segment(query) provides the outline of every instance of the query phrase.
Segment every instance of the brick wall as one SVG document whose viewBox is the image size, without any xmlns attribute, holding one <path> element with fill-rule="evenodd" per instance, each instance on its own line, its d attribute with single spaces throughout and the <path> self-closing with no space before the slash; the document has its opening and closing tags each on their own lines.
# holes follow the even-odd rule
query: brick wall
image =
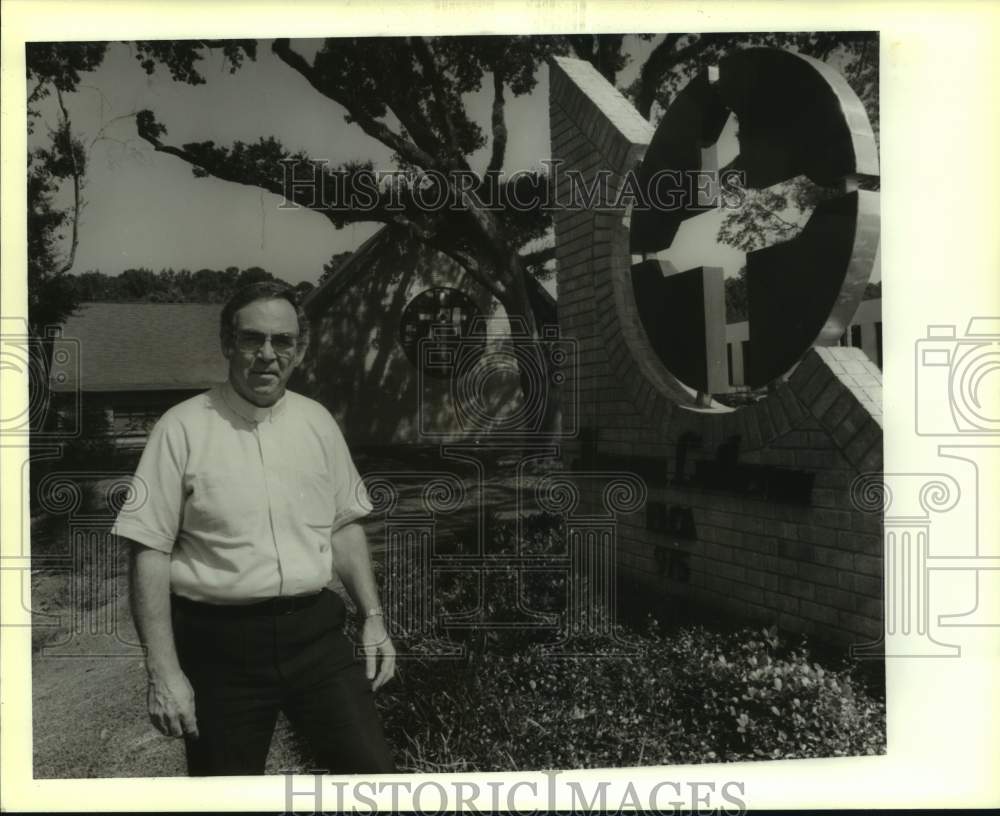
<svg viewBox="0 0 1000 816">
<path fill-rule="evenodd" d="M 631 287 L 627 213 L 578 208 L 557 210 L 555 222 L 559 312 L 562 334 L 577 342 L 578 376 L 566 383 L 563 410 L 582 432 L 565 446 L 564 455 L 570 468 L 640 471 L 648 486 L 648 507 L 620 518 L 618 562 L 624 596 L 686 603 L 699 610 L 713 610 L 846 644 L 876 640 L 882 631 L 882 518 L 859 510 L 851 500 L 850 484 L 859 473 L 882 471 L 881 373 L 860 349 L 835 347 L 810 349 L 787 380 L 759 404 L 736 411 L 696 409 L 694 395 L 670 374 L 651 350 L 638 316 Z M 578 170 L 589 184 L 601 168 L 612 171 L 608 186 L 613 197 L 625 172 L 637 166 L 654 130 L 589 63 L 558 57 L 550 67 L 550 119 L 552 158 L 561 162 L 556 188 L 559 202 L 570 201 L 569 170 Z M 713 482 L 712 467 L 738 437 L 738 468 L 748 480 L 739 490 Z M 599 498 L 580 486 L 586 500 L 596 504 Z M 688 519 L 680 531 L 668 519 Z"/>
</svg>

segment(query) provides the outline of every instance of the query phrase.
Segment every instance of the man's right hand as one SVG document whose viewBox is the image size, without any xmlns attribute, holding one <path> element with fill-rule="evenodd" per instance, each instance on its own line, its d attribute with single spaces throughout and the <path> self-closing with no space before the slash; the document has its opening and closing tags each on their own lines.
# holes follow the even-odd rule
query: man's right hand
<svg viewBox="0 0 1000 816">
<path fill-rule="evenodd" d="M 194 692 L 178 661 L 171 621 L 170 578 L 170 554 L 131 541 L 131 594 L 133 618 L 140 638 L 147 651 L 146 662 L 149 681 L 147 699 L 149 716 L 154 726 L 164 735 L 176 737 L 198 735 L 195 713 Z"/>
<path fill-rule="evenodd" d="M 164 675 L 150 675 L 148 687 L 148 709 L 150 718 L 154 726 L 164 735 L 176 737 L 187 736 L 198 737 L 194 692 L 187 678 L 181 670 Z"/>
</svg>

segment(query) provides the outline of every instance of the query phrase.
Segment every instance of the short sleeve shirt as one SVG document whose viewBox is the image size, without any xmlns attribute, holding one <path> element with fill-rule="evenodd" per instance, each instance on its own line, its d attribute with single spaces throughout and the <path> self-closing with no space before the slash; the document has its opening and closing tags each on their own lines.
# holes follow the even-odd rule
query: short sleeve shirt
<svg viewBox="0 0 1000 816">
<path fill-rule="evenodd" d="M 370 512 L 370 500 L 335 419 L 317 402 L 289 391 L 272 407 L 263 409 L 246 401 L 227 383 L 167 410 L 153 428 L 134 477 L 134 497 L 121 511 L 111 532 L 171 555 L 171 591 L 190 599 L 221 604 L 245 603 L 278 596 L 293 596 L 317 591 L 333 580 L 332 532 Z"/>
</svg>

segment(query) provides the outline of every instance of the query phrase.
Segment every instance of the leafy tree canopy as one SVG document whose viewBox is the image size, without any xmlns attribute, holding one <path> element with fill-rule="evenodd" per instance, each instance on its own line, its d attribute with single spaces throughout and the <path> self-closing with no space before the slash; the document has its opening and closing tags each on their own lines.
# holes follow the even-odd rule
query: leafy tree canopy
<svg viewBox="0 0 1000 816">
<path fill-rule="evenodd" d="M 162 269 L 157 272 L 145 267 L 129 268 L 114 277 L 93 269 L 67 279 L 67 285 L 71 287 L 74 297 L 80 302 L 108 301 L 112 302 L 223 303 L 238 289 L 246 285 L 262 281 L 287 282 L 256 266 L 241 270 L 231 265 L 224 270 L 205 268 L 194 271 L 183 269 L 176 271 L 172 268 Z M 303 282 L 294 287 L 301 295 L 310 292 L 314 284 Z"/>
<path fill-rule="evenodd" d="M 76 43 L 27 43 L 26 48 L 26 77 L 30 88 L 27 99 L 28 133 L 33 134 L 39 118 L 38 103 L 54 93 L 58 104 L 59 116 L 56 126 L 49 129 L 47 142 L 37 138 L 41 145 L 29 150 L 27 156 L 27 196 L 28 314 L 31 331 L 41 337 L 43 327 L 61 323 L 75 308 L 72 288 L 65 275 L 72 268 L 78 239 L 78 220 L 83 205 L 82 192 L 87 157 L 83 142 L 74 134 L 63 100 L 63 93 L 75 91 L 79 84 L 81 72 L 93 70 L 104 59 L 107 43 Z M 67 207 L 56 204 L 57 193 L 67 182 L 73 187 L 73 204 Z M 66 251 L 67 233 L 69 245 Z"/>
</svg>

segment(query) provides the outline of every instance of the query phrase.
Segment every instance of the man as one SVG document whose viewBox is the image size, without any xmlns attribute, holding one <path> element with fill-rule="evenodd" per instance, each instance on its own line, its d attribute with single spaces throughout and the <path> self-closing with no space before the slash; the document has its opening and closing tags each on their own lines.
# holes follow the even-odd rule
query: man
<svg viewBox="0 0 1000 816">
<path fill-rule="evenodd" d="M 190 775 L 262 774 L 279 709 L 311 744 L 319 762 L 332 772 L 391 772 L 395 769 L 373 703 L 373 691 L 392 678 L 396 653 L 386 633 L 364 531 L 355 521 L 372 508 L 338 426 L 322 405 L 285 389 L 290 376 L 304 357 L 309 327 L 291 288 L 268 281 L 240 289 L 221 311 L 221 348 L 228 361 L 228 382 L 169 409 L 153 428 L 136 472 L 149 494 L 143 506 L 122 511 L 112 532 L 132 542 L 132 612 L 147 655 L 149 715 L 161 733 L 184 738 Z M 335 568 L 363 618 L 360 633 L 367 664 L 363 670 L 343 629 L 347 607 L 329 588 Z"/>
</svg>

